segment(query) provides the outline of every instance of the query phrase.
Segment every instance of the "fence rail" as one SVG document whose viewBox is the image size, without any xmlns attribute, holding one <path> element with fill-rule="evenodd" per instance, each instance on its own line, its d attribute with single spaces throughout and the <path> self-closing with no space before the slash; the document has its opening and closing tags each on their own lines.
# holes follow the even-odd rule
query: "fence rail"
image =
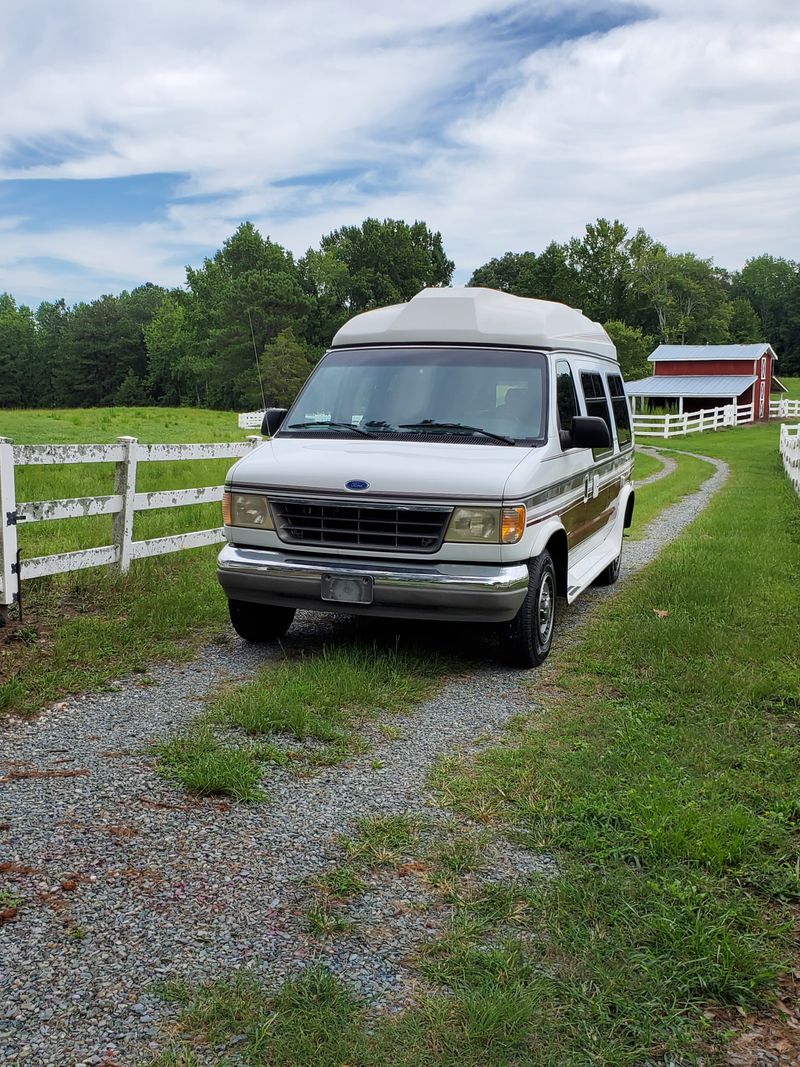
<svg viewBox="0 0 800 1067">
<path fill-rule="evenodd" d="M 800 494 L 800 424 L 790 426 L 782 423 L 780 433 L 780 451 L 785 470 L 797 493 Z"/>
<path fill-rule="evenodd" d="M 133 540 L 133 519 L 137 511 L 185 506 L 222 500 L 222 485 L 144 493 L 135 491 L 138 462 L 155 462 L 241 458 L 262 441 L 261 436 L 252 435 L 244 442 L 213 444 L 140 444 L 135 437 L 120 437 L 113 445 L 14 445 L 10 439 L 0 438 L 0 615 L 19 598 L 19 587 L 22 580 L 100 566 L 111 566 L 125 574 L 132 560 L 164 554 L 221 542 L 225 538 L 220 527 L 137 541 Z M 16 501 L 15 469 L 23 465 L 110 463 L 116 464 L 114 494 L 29 502 Z M 112 515 L 112 544 L 104 546 L 25 559 L 20 559 L 17 534 L 19 523 L 26 523 L 88 517 L 97 515 Z"/>
<path fill-rule="evenodd" d="M 770 400 L 769 407 L 770 418 L 800 417 L 800 399 L 781 398 L 777 400 Z"/>
<path fill-rule="evenodd" d="M 689 413 L 657 415 L 638 413 L 634 413 L 632 417 L 634 430 L 637 437 L 653 437 L 668 438 L 745 424 L 753 421 L 753 404 L 734 406 L 733 404 Z"/>
</svg>

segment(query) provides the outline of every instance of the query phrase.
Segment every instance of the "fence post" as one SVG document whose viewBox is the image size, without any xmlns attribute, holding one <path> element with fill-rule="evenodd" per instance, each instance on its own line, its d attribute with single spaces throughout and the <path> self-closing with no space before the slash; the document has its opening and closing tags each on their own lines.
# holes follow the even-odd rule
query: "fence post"
<svg viewBox="0 0 800 1067">
<path fill-rule="evenodd" d="M 122 497 L 121 510 L 113 516 L 112 527 L 112 540 L 117 549 L 117 560 L 113 568 L 123 574 L 128 572 L 131 560 L 131 545 L 133 538 L 134 509 L 135 503 L 138 440 L 134 437 L 123 436 L 117 438 L 117 443 L 123 447 L 123 459 L 116 464 L 114 493 Z"/>
<path fill-rule="evenodd" d="M 4 626 L 7 621 L 8 607 L 18 600 L 19 588 L 17 529 L 17 511 L 15 489 L 13 443 L 11 439 L 0 437 L 0 626 Z"/>
</svg>

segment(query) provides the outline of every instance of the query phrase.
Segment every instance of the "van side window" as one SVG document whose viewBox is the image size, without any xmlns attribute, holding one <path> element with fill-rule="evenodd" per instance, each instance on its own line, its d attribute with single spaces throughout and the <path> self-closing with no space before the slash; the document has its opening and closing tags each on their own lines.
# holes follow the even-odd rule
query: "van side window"
<svg viewBox="0 0 800 1067">
<path fill-rule="evenodd" d="M 612 407 L 617 430 L 617 436 L 620 449 L 631 447 L 632 443 L 632 433 L 629 409 L 622 379 L 619 375 L 608 375 L 608 384 Z"/>
<path fill-rule="evenodd" d="M 564 361 L 557 361 L 556 368 L 557 411 L 560 442 L 563 450 L 571 447 L 571 427 L 573 417 L 580 414 L 574 381 L 570 365 Z"/>
<path fill-rule="evenodd" d="M 581 382 L 588 416 L 599 417 L 606 421 L 612 441 L 614 432 L 608 402 L 600 373 L 581 372 Z M 612 449 L 593 449 L 594 458 L 607 453 Z"/>
</svg>

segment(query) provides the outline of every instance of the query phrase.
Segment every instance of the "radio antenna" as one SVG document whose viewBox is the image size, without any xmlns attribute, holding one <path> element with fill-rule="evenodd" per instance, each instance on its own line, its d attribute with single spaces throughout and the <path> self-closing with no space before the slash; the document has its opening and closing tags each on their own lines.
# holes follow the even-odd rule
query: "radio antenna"
<svg viewBox="0 0 800 1067">
<path fill-rule="evenodd" d="M 255 340 L 251 316 L 249 308 L 247 308 L 247 314 L 250 330 L 255 362 L 262 399 L 263 407 L 266 411 L 266 402 L 265 395 L 259 362 L 257 348 Z"/>
</svg>

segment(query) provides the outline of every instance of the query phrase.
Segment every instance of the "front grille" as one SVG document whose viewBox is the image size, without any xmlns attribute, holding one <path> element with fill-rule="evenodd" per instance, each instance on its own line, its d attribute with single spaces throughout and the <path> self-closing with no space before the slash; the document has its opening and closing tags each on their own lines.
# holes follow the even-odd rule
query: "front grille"
<svg viewBox="0 0 800 1067">
<path fill-rule="evenodd" d="M 342 547 L 363 547 L 410 552 L 434 552 L 440 547 L 453 508 L 439 507 L 394 505 L 350 504 L 327 502 L 311 503 L 306 500 L 270 499 L 278 535 L 283 541 L 319 546 Z"/>
</svg>

